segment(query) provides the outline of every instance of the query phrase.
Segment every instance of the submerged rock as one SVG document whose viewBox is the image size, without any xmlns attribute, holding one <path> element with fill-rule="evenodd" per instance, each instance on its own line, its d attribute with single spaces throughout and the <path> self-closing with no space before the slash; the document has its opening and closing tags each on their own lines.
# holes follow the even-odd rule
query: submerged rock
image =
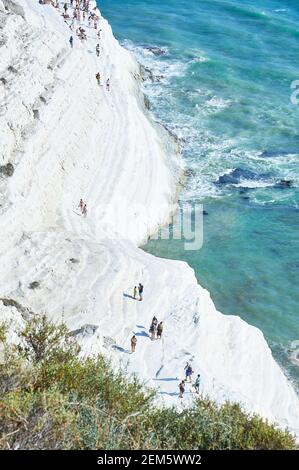
<svg viewBox="0 0 299 470">
<path fill-rule="evenodd" d="M 184 171 L 184 175 L 188 178 L 194 177 L 196 174 L 196 173 L 194 169 L 189 168 Z"/>
<path fill-rule="evenodd" d="M 166 55 L 164 54 L 166 54 L 166 50 L 162 48 L 160 48 L 157 46 L 146 46 L 145 48 L 151 52 L 156 56 Z"/>
<path fill-rule="evenodd" d="M 266 150 L 261 153 L 260 156 L 266 158 L 270 158 L 282 156 L 288 155 L 291 153 L 295 153 L 293 152 L 274 150 Z"/>
<path fill-rule="evenodd" d="M 240 168 L 236 168 L 236 169 L 230 171 L 230 172 L 220 176 L 216 184 L 237 184 L 239 183 L 241 179 L 253 180 L 258 179 L 258 175 L 250 170 Z"/>
<path fill-rule="evenodd" d="M 155 75 L 152 71 L 152 70 L 147 67 L 141 66 L 141 77 L 143 81 L 148 80 L 149 80 L 154 83 L 160 82 L 164 77 L 163 75 Z"/>
<path fill-rule="evenodd" d="M 266 178 L 269 178 L 270 174 L 258 174 L 251 170 L 240 168 L 236 168 L 225 174 L 219 177 L 215 184 L 221 185 L 232 184 L 238 184 L 243 180 L 256 181 L 260 181 Z"/>
<path fill-rule="evenodd" d="M 144 95 L 144 104 L 146 109 L 150 110 L 150 101 L 147 96 Z"/>
<path fill-rule="evenodd" d="M 293 187 L 293 181 L 291 180 L 280 180 L 280 181 L 276 183 L 274 187 L 280 189 L 290 188 Z"/>
</svg>

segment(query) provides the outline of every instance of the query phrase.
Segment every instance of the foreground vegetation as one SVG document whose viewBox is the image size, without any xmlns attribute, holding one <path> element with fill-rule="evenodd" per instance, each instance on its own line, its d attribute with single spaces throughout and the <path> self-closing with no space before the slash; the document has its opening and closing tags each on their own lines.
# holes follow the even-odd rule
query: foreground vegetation
<svg viewBox="0 0 299 470">
<path fill-rule="evenodd" d="M 0 347 L 2 357 L 0 367 L 0 449 L 188 449 L 295 449 L 296 445 L 293 436 L 267 423 L 257 416 L 248 416 L 236 403 L 218 406 L 207 398 L 200 397 L 192 407 L 180 412 L 174 408 L 158 408 L 155 392 L 146 388 L 135 378 L 128 380 L 124 374 L 114 371 L 104 357 L 82 358 L 78 357 L 79 347 L 64 325 L 55 326 L 43 317 L 34 317 L 19 334 L 20 344 L 15 347 L 7 344 L 5 326 L 0 327 Z"/>
</svg>

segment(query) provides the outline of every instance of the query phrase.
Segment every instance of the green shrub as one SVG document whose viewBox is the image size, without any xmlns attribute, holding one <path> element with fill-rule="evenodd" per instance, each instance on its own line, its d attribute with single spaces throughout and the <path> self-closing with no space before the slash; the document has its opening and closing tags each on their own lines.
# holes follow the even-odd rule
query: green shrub
<svg viewBox="0 0 299 470">
<path fill-rule="evenodd" d="M 66 326 L 62 324 L 57 325 L 47 320 L 47 316 L 44 315 L 40 316 L 34 316 L 26 325 L 24 329 L 19 332 L 21 343 L 19 346 L 19 351 L 29 360 L 35 363 L 46 361 L 47 362 L 71 361 L 78 354 L 80 350 L 79 346 L 71 336 Z"/>
<path fill-rule="evenodd" d="M 238 404 L 226 403 L 220 406 L 205 397 L 198 397 L 192 406 L 180 411 L 175 408 L 157 407 L 156 392 L 145 387 L 135 377 L 128 379 L 124 374 L 114 371 L 105 357 L 85 358 L 78 356 L 79 348 L 64 325 L 54 325 L 43 316 L 33 318 L 19 334 L 22 346 L 16 347 L 5 344 L 5 366 L 0 364 L 0 449 L 183 449 L 297 449 L 293 436 L 268 423 L 258 416 L 246 414 Z"/>
<path fill-rule="evenodd" d="M 6 323 L 2 323 L 1 325 L 0 323 L 0 343 L 5 343 L 6 339 L 7 330 L 7 326 Z"/>
</svg>

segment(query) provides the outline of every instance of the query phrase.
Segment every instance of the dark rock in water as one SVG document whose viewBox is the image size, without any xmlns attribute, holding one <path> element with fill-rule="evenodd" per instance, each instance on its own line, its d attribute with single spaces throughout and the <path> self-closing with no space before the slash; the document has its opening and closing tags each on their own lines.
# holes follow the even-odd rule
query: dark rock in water
<svg viewBox="0 0 299 470">
<path fill-rule="evenodd" d="M 162 49 L 156 46 L 146 46 L 145 48 L 151 52 L 155 55 L 158 56 L 165 55 L 166 53 L 165 49 Z"/>
<path fill-rule="evenodd" d="M 34 281 L 30 283 L 28 287 L 33 290 L 39 287 L 40 285 L 41 284 L 37 281 Z"/>
<path fill-rule="evenodd" d="M 219 179 L 214 183 L 219 185 L 232 184 L 239 184 L 242 180 L 257 181 L 261 181 L 261 180 L 269 178 L 270 174 L 259 174 L 247 169 L 237 168 L 228 173 L 221 176 L 220 175 Z M 245 191 L 243 192 L 254 188 L 241 188 L 243 189 L 239 191 L 242 195 L 241 191 Z"/>
<path fill-rule="evenodd" d="M 175 134 L 173 130 L 168 127 L 167 125 L 163 124 L 162 125 L 164 128 L 168 133 L 174 140 L 178 145 L 182 145 L 183 142 L 184 144 L 184 140 L 180 138 Z"/>
<path fill-rule="evenodd" d="M 150 110 L 150 101 L 144 94 L 144 104 L 146 109 Z"/>
<path fill-rule="evenodd" d="M 195 170 L 194 170 L 190 168 L 188 170 L 187 168 L 184 172 L 184 174 L 187 178 L 194 177 L 196 174 Z"/>
<path fill-rule="evenodd" d="M 141 68 L 142 78 L 145 80 L 149 79 L 150 80 L 153 82 L 155 81 L 154 79 L 154 75 L 152 71 L 148 68 L 147 67 L 143 67 Z"/>
<path fill-rule="evenodd" d="M 220 176 L 216 184 L 238 184 L 242 178 L 243 179 L 252 180 L 259 179 L 259 176 L 255 173 L 251 171 L 246 169 L 237 168 L 228 173 L 221 176 Z"/>
<path fill-rule="evenodd" d="M 0 176 L 9 177 L 11 177 L 13 175 L 14 171 L 14 166 L 10 163 L 5 164 L 7 165 L 0 166 Z"/>
<path fill-rule="evenodd" d="M 242 199 L 244 200 L 248 200 L 251 198 L 248 196 L 243 196 Z"/>
<path fill-rule="evenodd" d="M 239 194 L 246 194 L 249 190 L 250 189 L 252 188 L 242 188 L 241 190 L 240 188 Z"/>
<path fill-rule="evenodd" d="M 274 185 L 274 187 L 280 189 L 291 188 L 293 185 L 293 181 L 291 180 L 280 180 L 279 182 Z"/>
<path fill-rule="evenodd" d="M 205 210 L 203 210 L 203 215 L 206 216 L 208 215 L 208 212 Z"/>
<path fill-rule="evenodd" d="M 282 156 L 287 155 L 291 153 L 298 153 L 296 152 L 287 151 L 271 150 L 266 150 L 261 153 L 260 156 L 266 158 L 270 158 Z"/>
<path fill-rule="evenodd" d="M 157 83 L 161 81 L 164 77 L 163 75 L 155 75 L 150 69 L 146 67 L 142 67 L 141 70 L 141 75 L 143 80 L 149 80 L 154 83 Z"/>
</svg>

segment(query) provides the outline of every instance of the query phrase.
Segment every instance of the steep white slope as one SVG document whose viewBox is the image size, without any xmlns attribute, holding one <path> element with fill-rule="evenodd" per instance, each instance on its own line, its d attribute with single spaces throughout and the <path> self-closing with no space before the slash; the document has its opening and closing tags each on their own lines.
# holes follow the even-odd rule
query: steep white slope
<svg viewBox="0 0 299 470">
<path fill-rule="evenodd" d="M 227 399 L 239 401 L 248 409 L 290 428 L 299 436 L 299 406 L 298 397 L 274 360 L 261 332 L 236 317 L 222 315 L 216 311 L 208 292 L 198 286 L 193 272 L 185 263 L 159 259 L 145 253 L 136 247 L 166 219 L 172 210 L 180 171 L 176 162 L 176 148 L 160 127 L 153 124 L 145 114 L 138 85 L 139 68 L 134 58 L 117 43 L 107 22 L 101 19 L 102 37 L 100 59 L 95 55 L 95 31 L 86 25 L 88 40 L 82 44 L 53 7 L 26 0 L 2 1 L 0 5 L 1 44 L 0 53 L 0 169 L 1 216 L 0 275 L 1 289 L 0 316 L 20 322 L 27 308 L 37 313 L 46 312 L 49 316 L 58 320 L 64 319 L 72 330 L 76 330 L 86 353 L 104 352 L 152 385 L 159 387 L 161 399 L 168 403 L 177 403 L 178 379 L 182 378 L 185 360 L 192 360 L 194 369 L 202 374 L 202 391 L 220 401 Z M 153 314 L 165 322 L 165 333 L 162 341 L 151 342 L 146 334 Z M 145 285 L 145 299 L 140 303 L 129 297 L 138 281 Z M 127 354 L 132 331 L 138 335 L 137 352 L 133 355 Z M 81 217 L 77 206 L 81 196 L 88 203 L 88 217 Z M 102 77 L 102 87 L 96 83 L 95 75 L 99 71 Z M 112 84 L 109 92 L 104 85 L 108 77 Z M 74 35 L 74 49 L 69 44 L 70 34 Z M 192 399 L 192 393 L 187 393 L 184 403 Z"/>
</svg>

